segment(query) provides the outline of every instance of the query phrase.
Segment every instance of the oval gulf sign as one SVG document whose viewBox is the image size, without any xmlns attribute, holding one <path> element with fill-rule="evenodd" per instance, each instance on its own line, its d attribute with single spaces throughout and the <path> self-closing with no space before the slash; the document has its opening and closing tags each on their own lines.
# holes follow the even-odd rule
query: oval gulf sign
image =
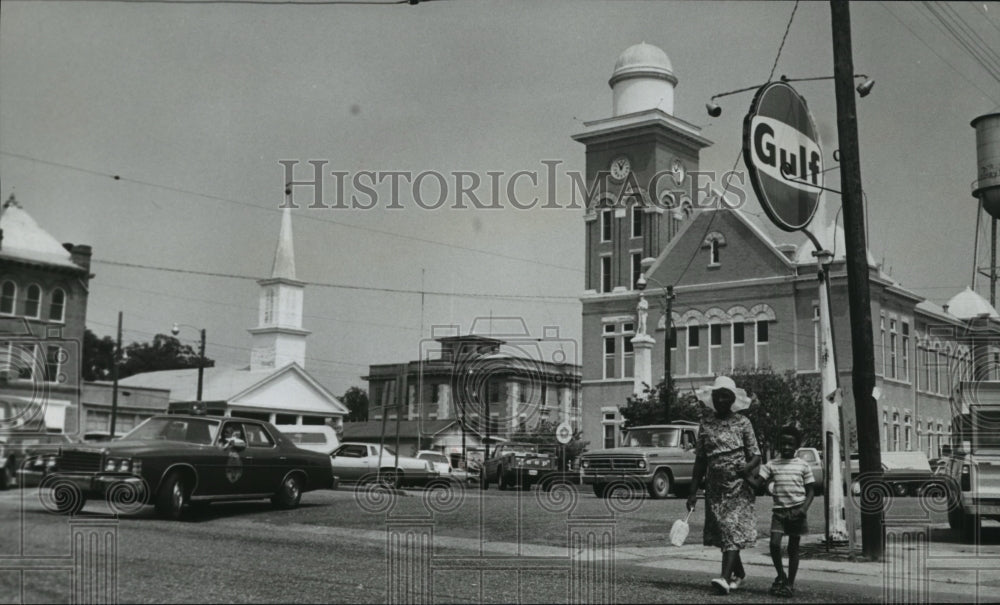
<svg viewBox="0 0 1000 605">
<path fill-rule="evenodd" d="M 556 437 L 558 442 L 563 445 L 567 444 L 572 440 L 573 432 L 569 424 L 564 422 L 559 424 L 556 430 Z"/>
<path fill-rule="evenodd" d="M 802 229 L 809 224 L 817 210 L 823 184 L 822 154 L 817 131 L 804 99 L 787 83 L 778 81 L 767 84 L 758 90 L 744 122 L 743 150 L 750 181 L 761 205 L 772 222 L 781 229 L 791 231 Z"/>
</svg>

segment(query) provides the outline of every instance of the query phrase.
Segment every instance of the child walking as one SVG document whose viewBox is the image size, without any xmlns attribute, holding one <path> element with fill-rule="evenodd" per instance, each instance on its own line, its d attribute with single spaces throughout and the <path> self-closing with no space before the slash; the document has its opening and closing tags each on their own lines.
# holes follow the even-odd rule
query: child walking
<svg viewBox="0 0 1000 605">
<path fill-rule="evenodd" d="M 814 477 L 808 464 L 794 455 L 801 443 L 801 432 L 794 426 L 786 426 L 779 430 L 778 441 L 779 458 L 775 458 L 760 466 L 759 475 L 752 480 L 755 487 L 772 481 L 773 507 L 770 534 L 770 553 L 778 575 L 770 589 L 772 595 L 790 597 L 794 595 L 794 584 L 798 568 L 800 537 L 808 533 L 807 512 L 814 498 Z M 784 571 L 781 558 L 781 544 L 783 535 L 788 535 L 788 573 Z"/>
</svg>

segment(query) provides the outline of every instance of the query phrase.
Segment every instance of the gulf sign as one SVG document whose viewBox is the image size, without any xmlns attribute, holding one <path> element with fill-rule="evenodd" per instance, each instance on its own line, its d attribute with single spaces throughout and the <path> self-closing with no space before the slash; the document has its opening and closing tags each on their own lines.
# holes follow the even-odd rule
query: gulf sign
<svg viewBox="0 0 1000 605">
<path fill-rule="evenodd" d="M 804 99 L 787 83 L 778 81 L 766 84 L 757 91 L 744 124 L 743 152 L 751 184 L 763 209 L 774 224 L 785 231 L 795 231 L 806 227 L 816 213 L 823 185 L 822 155 L 818 134 Z"/>
</svg>

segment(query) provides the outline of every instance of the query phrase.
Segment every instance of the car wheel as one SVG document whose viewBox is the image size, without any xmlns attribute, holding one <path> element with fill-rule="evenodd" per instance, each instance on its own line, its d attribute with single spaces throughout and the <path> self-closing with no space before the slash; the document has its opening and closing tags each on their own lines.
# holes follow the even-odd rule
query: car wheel
<svg viewBox="0 0 1000 605">
<path fill-rule="evenodd" d="M 497 470 L 497 482 L 499 490 L 506 490 L 509 486 L 506 480 L 505 474 L 502 468 Z"/>
<path fill-rule="evenodd" d="M 84 507 L 86 502 L 86 498 L 79 490 L 72 486 L 62 485 L 57 484 L 53 488 L 52 499 L 55 504 L 56 513 L 68 515 L 77 515 Z"/>
<path fill-rule="evenodd" d="M 177 473 L 172 473 L 163 483 L 157 496 L 155 507 L 158 514 L 165 519 L 174 520 L 179 520 L 182 516 L 190 495 L 184 477 Z"/>
<path fill-rule="evenodd" d="M 648 489 L 651 498 L 656 499 L 663 499 L 667 497 L 671 488 L 671 479 L 669 474 L 666 470 L 660 469 L 655 473 L 651 483 L 649 484 Z"/>
<path fill-rule="evenodd" d="M 593 486 L 593 491 L 595 496 L 599 498 L 605 497 L 607 485 L 606 484 L 596 483 Z"/>
<path fill-rule="evenodd" d="M 398 489 L 402 486 L 402 473 L 397 469 L 385 469 L 379 473 L 379 483 L 385 487 L 389 488 Z"/>
<path fill-rule="evenodd" d="M 303 483 L 301 476 L 297 474 L 292 474 L 285 478 L 279 490 L 271 499 L 272 503 L 279 508 L 284 509 L 295 509 L 299 504 L 301 499 Z"/>
<path fill-rule="evenodd" d="M 962 531 L 963 514 L 958 506 L 954 506 L 950 508 L 947 514 L 949 527 L 953 530 L 958 531 Z"/>
<path fill-rule="evenodd" d="M 981 519 L 980 515 L 967 513 L 963 515 L 962 522 L 962 533 L 963 541 L 968 544 L 975 544 L 981 533 Z"/>
<path fill-rule="evenodd" d="M 484 470 L 480 472 L 480 486 L 481 490 L 488 490 L 490 483 L 489 478 L 487 473 Z"/>
<path fill-rule="evenodd" d="M 0 471 L 0 490 L 6 490 L 16 486 L 16 475 L 14 469 L 14 464 L 11 459 Z"/>
</svg>

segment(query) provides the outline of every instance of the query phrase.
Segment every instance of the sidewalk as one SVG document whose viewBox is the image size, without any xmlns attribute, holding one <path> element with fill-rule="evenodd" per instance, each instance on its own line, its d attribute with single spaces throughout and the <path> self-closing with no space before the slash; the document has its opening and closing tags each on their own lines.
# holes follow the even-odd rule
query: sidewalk
<svg viewBox="0 0 1000 605">
<path fill-rule="evenodd" d="M 804 583 L 817 582 L 866 586 L 884 593 L 890 601 L 906 600 L 976 602 L 996 601 L 995 592 L 1000 584 L 1000 546 L 993 544 L 981 547 L 977 556 L 973 547 L 968 545 L 934 542 L 930 546 L 906 545 L 887 553 L 886 561 L 878 562 L 805 558 L 801 560 L 799 575 Z M 643 547 L 617 546 L 609 557 L 599 550 L 570 552 L 568 547 L 527 543 L 497 542 L 449 536 L 433 532 L 433 557 L 463 557 L 462 553 L 474 552 L 487 557 L 530 559 L 547 558 L 596 561 L 613 557 L 615 564 L 691 572 L 717 573 L 720 557 L 718 549 L 700 545 Z M 387 531 L 310 525 L 288 525 L 282 529 L 315 539 L 335 537 L 345 539 L 387 544 Z M 743 558 L 749 576 L 771 580 L 774 573 L 766 539 L 759 539 L 756 547 L 744 551 Z M 803 538 L 803 546 L 812 549 L 822 541 L 822 534 L 812 534 Z M 250 527 L 257 526 L 257 521 L 239 520 L 231 524 Z M 903 595 L 916 596 L 918 591 L 929 596 L 923 599 L 909 598 Z"/>
</svg>

